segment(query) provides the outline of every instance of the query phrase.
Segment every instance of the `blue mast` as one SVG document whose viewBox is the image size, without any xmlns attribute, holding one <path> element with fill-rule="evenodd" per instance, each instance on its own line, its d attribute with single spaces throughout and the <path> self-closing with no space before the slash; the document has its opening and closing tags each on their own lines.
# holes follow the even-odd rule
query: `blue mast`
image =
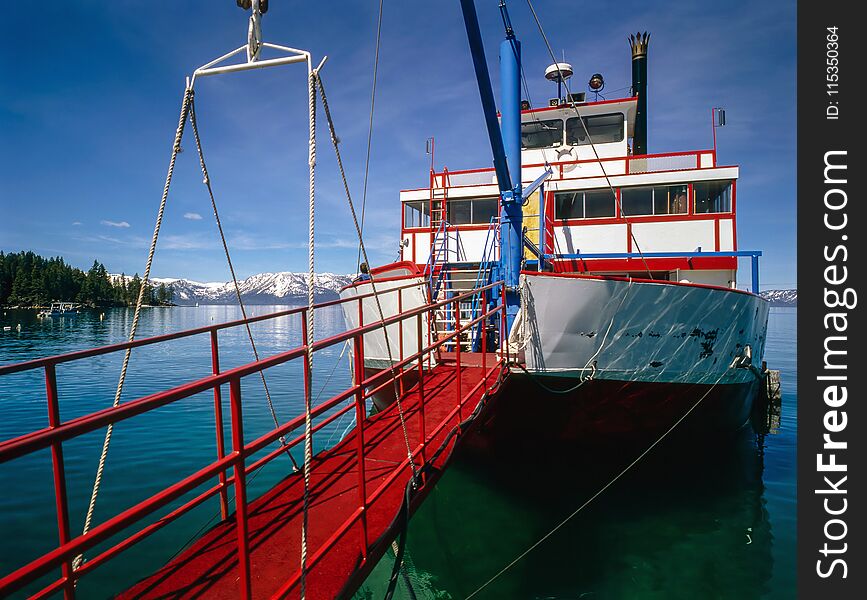
<svg viewBox="0 0 867 600">
<path fill-rule="evenodd" d="M 494 164 L 501 198 L 501 215 L 500 232 L 501 248 L 500 267 L 506 286 L 506 298 L 507 326 L 509 330 L 520 308 L 520 297 L 518 289 L 523 250 L 522 225 L 521 151 L 520 94 L 520 42 L 515 38 L 505 7 L 505 2 L 501 0 L 500 7 L 506 29 L 506 39 L 500 44 L 501 105 L 501 130 L 497 123 L 496 109 L 476 12 L 473 0 L 460 0 L 475 72 L 494 160 Z"/>
</svg>

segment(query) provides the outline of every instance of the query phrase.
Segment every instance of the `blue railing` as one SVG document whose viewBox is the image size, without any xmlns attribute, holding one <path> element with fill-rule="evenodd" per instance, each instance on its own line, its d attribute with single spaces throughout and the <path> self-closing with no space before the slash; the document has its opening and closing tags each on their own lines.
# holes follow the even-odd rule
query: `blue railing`
<svg viewBox="0 0 867 600">
<path fill-rule="evenodd" d="M 695 258 L 712 257 L 751 258 L 752 293 L 759 294 L 759 257 L 762 256 L 762 251 L 747 250 L 745 251 L 727 251 L 715 252 L 695 251 L 691 252 L 677 251 L 673 252 L 615 253 L 584 253 L 562 254 L 544 254 L 544 260 L 564 259 L 594 260 L 599 259 L 629 259 L 678 258 Z"/>
<path fill-rule="evenodd" d="M 500 225 L 498 217 L 491 217 L 487 231 L 482 255 L 473 288 L 477 290 L 481 287 L 487 285 L 491 278 L 491 267 L 495 257 L 497 227 Z M 478 292 L 472 296 L 471 309 L 471 319 L 475 319 L 487 302 L 487 294 L 483 292 Z M 472 339 L 472 351 L 480 351 L 484 328 L 484 322 L 480 321 L 473 330 Z"/>
</svg>

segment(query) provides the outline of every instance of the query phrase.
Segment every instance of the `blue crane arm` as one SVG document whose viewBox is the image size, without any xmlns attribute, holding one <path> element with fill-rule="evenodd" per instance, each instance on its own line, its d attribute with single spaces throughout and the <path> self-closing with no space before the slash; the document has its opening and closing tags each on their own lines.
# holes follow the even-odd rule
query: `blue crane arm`
<svg viewBox="0 0 867 600">
<path fill-rule="evenodd" d="M 475 72 L 494 160 L 494 165 L 500 192 L 512 192 L 513 188 L 506 157 L 502 134 L 498 123 L 497 112 L 478 21 L 474 0 L 460 0 L 461 6 Z"/>
</svg>

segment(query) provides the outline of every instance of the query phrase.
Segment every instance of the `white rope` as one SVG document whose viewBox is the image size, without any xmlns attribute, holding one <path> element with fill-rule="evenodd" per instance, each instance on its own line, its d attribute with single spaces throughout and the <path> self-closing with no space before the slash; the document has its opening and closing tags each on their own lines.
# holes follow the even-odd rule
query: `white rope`
<svg viewBox="0 0 867 600">
<path fill-rule="evenodd" d="M 214 195 L 209 175 L 203 155 L 203 150 L 197 125 L 194 97 L 190 101 L 190 122 L 193 132 L 203 177 L 203 182 L 207 188 L 210 199 L 212 210 L 221 240 L 236 295 L 245 325 L 247 335 L 256 361 L 260 360 L 259 354 L 249 322 L 245 304 L 244 304 L 225 235 L 223 230 Z M 260 369 L 259 373 L 270 414 L 276 428 L 280 428 L 279 422 L 264 372 Z M 288 447 L 286 453 L 292 463 L 294 471 L 298 471 L 299 467 Z M 279 441 L 282 447 L 286 448 L 287 444 L 285 436 L 280 436 Z"/>
<path fill-rule="evenodd" d="M 169 165 L 146 264 L 137 299 L 133 319 L 128 338 L 129 343 L 134 340 L 139 320 L 145 292 L 148 284 L 150 272 L 164 213 L 177 155 L 180 151 L 180 146 L 193 92 L 191 88 L 187 87 L 184 93 L 179 121 L 176 131 Z M 113 423 L 108 424 L 105 435 L 86 516 L 82 535 L 87 534 L 91 526 L 96 503 L 100 488 L 113 430 Z M 127 348 L 125 353 L 112 407 L 117 407 L 120 401 L 131 354 L 131 348 Z M 78 554 L 73 561 L 73 570 L 78 569 L 84 559 L 83 554 Z"/>
<path fill-rule="evenodd" d="M 696 409 L 699 405 L 715 388 L 726 375 L 731 367 L 728 367 L 721 375 L 713 385 L 680 417 L 658 438 L 652 443 L 630 463 L 575 510 L 548 532 L 474 591 L 465 598 L 468 600 L 475 596 L 483 590 L 554 534 L 629 471 L 661 442 L 690 414 Z"/>
<path fill-rule="evenodd" d="M 394 395 L 409 462 L 413 473 L 413 481 L 417 480 L 418 474 L 417 467 L 413 459 L 404 412 L 401 404 L 400 395 L 391 347 L 384 314 L 375 282 L 374 276 L 370 274 L 370 282 L 384 336 L 388 359 Z M 338 141 L 323 84 L 321 79 L 317 75 L 316 80 L 318 85 L 328 125 L 332 143 L 336 156 L 339 170 L 361 249 L 365 262 L 369 263 L 369 259 L 363 242 L 363 238 L 349 189 L 338 145 Z"/>
<path fill-rule="evenodd" d="M 301 542 L 301 561 L 300 596 L 302 600 L 306 598 L 307 558 L 308 552 L 308 524 L 310 476 L 312 457 L 312 433 L 311 400 L 313 367 L 314 313 L 314 284 L 315 280 L 314 265 L 315 196 L 315 174 L 316 152 L 315 124 L 316 114 L 316 86 L 317 72 L 314 68 L 309 74 L 308 90 L 309 108 L 309 228 L 308 251 L 308 293 L 306 355 L 308 375 L 305 379 L 305 413 L 304 458 L 303 474 L 304 478 L 303 512 Z"/>
</svg>

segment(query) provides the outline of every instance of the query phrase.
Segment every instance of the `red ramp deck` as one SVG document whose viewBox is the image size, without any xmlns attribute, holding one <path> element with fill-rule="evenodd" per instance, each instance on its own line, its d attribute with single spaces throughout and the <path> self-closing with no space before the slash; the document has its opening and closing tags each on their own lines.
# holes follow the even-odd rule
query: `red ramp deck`
<svg viewBox="0 0 867 600">
<path fill-rule="evenodd" d="M 312 564 L 307 575 L 307 598 L 336 598 L 351 580 L 357 585 L 380 556 L 362 557 L 364 517 L 369 544 L 397 533 L 388 529 L 398 513 L 411 472 L 406 460 L 407 452 L 396 403 L 368 419 L 364 429 L 364 477 L 369 502 L 363 518 L 359 510 L 359 477 L 357 459 L 358 428 L 354 428 L 337 446 L 314 457 L 311 472 L 308 548 L 325 550 L 332 536 L 337 536 L 329 550 L 309 559 Z M 303 514 L 303 477 L 298 473 L 291 475 L 248 506 L 248 517 L 252 594 L 256 598 L 272 597 L 283 589 L 291 597 L 299 597 L 301 525 Z M 120 595 L 124 598 L 237 598 L 239 594 L 238 532 L 233 518 L 214 527 L 187 550 L 150 577 Z M 422 463 L 421 454 L 434 452 L 461 418 L 465 419 L 481 400 L 486 388 L 496 384 L 498 365 L 485 371 L 479 366 L 462 367 L 458 386 L 457 366 L 453 364 L 440 364 L 424 377 L 424 416 L 427 444 L 415 446 L 416 464 Z M 418 385 L 406 393 L 401 401 L 410 442 L 420 440 L 422 407 Z M 421 491 L 425 494 L 433 485 L 435 476 L 427 479 Z M 449 451 L 442 453 L 435 467 L 444 467 Z M 459 415 L 458 396 L 463 396 Z"/>
</svg>

